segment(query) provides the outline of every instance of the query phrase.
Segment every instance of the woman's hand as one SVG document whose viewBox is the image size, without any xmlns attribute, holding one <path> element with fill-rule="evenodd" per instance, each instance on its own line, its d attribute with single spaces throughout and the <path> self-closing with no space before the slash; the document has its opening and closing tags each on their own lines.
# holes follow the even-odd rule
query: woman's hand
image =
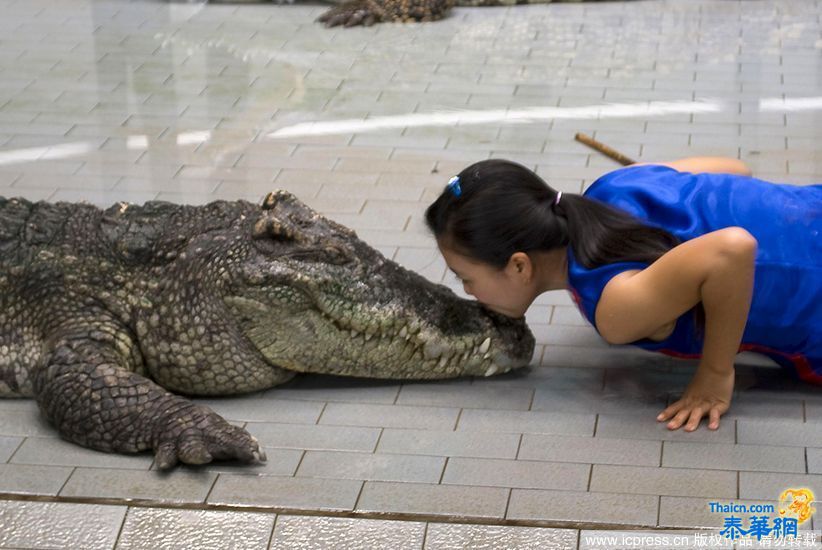
<svg viewBox="0 0 822 550">
<path fill-rule="evenodd" d="M 731 402 L 735 378 L 735 372 L 732 364 L 722 368 L 714 368 L 702 362 L 681 398 L 669 406 L 658 415 L 657 420 L 661 422 L 670 420 L 667 425 L 668 429 L 675 430 L 684 425 L 684 430 L 689 432 L 696 430 L 703 416 L 708 416 L 708 428 L 712 430 L 718 429 L 721 415 L 728 411 Z"/>
</svg>

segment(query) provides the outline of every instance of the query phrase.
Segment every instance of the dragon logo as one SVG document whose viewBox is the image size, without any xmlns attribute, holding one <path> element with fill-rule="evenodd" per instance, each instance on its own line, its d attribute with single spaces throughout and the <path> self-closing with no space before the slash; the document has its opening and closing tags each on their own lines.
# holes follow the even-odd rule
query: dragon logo
<svg viewBox="0 0 822 550">
<path fill-rule="evenodd" d="M 801 524 L 810 519 L 816 510 L 812 505 L 814 502 L 814 495 L 812 491 L 806 488 L 796 489 L 789 488 L 782 492 L 779 498 L 779 512 L 780 516 L 786 516 L 796 518 L 798 523 Z"/>
</svg>

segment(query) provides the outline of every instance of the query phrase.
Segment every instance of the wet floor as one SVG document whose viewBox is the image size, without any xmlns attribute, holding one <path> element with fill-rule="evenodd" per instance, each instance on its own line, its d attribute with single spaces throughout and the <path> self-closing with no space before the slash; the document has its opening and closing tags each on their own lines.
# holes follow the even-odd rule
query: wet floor
<svg viewBox="0 0 822 550">
<path fill-rule="evenodd" d="M 313 22 L 324 5 L 166 3 L 158 1 L 0 0 L 0 196 L 91 202 L 100 206 L 157 199 L 198 205 L 216 199 L 258 199 L 274 188 L 287 189 L 324 214 L 352 228 L 388 257 L 460 292 L 422 224 L 422 212 L 454 173 L 473 161 L 497 156 L 525 163 L 563 192 L 577 192 L 617 164 L 573 141 L 575 132 L 586 132 L 639 162 L 698 155 L 741 157 L 765 180 L 804 184 L 822 182 L 822 4 L 818 1 L 650 0 L 457 9 L 437 23 L 329 30 Z M 694 366 L 603 344 L 583 321 L 565 292 L 542 295 L 527 315 L 539 344 L 530 370 L 502 377 L 423 384 L 396 384 L 308 376 L 265 394 L 207 402 L 229 419 L 246 426 L 265 445 L 269 460 L 263 467 L 216 465 L 159 475 L 150 456 L 110 456 L 61 442 L 29 401 L 0 400 L 0 548 L 585 548 L 611 544 L 586 538 L 603 530 L 721 527 L 724 515 L 710 511 L 709 502 L 776 502 L 787 487 L 822 489 L 822 392 L 784 379 L 765 360 L 742 358 L 733 408 L 717 432 L 668 433 L 653 418 L 685 385 Z"/>
</svg>

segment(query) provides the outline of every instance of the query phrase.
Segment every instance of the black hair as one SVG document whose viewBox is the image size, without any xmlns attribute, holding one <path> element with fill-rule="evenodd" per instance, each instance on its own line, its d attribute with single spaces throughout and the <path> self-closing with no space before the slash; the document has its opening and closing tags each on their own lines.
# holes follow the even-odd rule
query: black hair
<svg viewBox="0 0 822 550">
<path fill-rule="evenodd" d="M 639 219 L 606 204 L 577 194 L 563 193 L 560 202 L 556 203 L 558 192 L 531 170 L 514 162 L 498 159 L 479 161 L 459 173 L 459 190 L 449 187 L 425 210 L 426 223 L 437 239 L 457 252 L 501 269 L 515 252 L 546 251 L 569 245 L 577 261 L 589 269 L 616 262 L 641 262 L 650 264 L 679 243 L 679 239 L 664 229 L 643 224 Z"/>
</svg>

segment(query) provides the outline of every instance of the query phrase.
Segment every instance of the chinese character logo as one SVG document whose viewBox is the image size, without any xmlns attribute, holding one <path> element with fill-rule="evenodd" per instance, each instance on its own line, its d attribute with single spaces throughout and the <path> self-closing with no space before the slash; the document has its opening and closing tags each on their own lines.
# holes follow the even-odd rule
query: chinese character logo
<svg viewBox="0 0 822 550">
<path fill-rule="evenodd" d="M 795 518 L 800 525 L 809 519 L 814 514 L 816 510 L 812 505 L 814 501 L 814 495 L 810 489 L 804 488 L 799 489 L 787 489 L 780 494 L 779 501 L 779 515 Z"/>
</svg>

